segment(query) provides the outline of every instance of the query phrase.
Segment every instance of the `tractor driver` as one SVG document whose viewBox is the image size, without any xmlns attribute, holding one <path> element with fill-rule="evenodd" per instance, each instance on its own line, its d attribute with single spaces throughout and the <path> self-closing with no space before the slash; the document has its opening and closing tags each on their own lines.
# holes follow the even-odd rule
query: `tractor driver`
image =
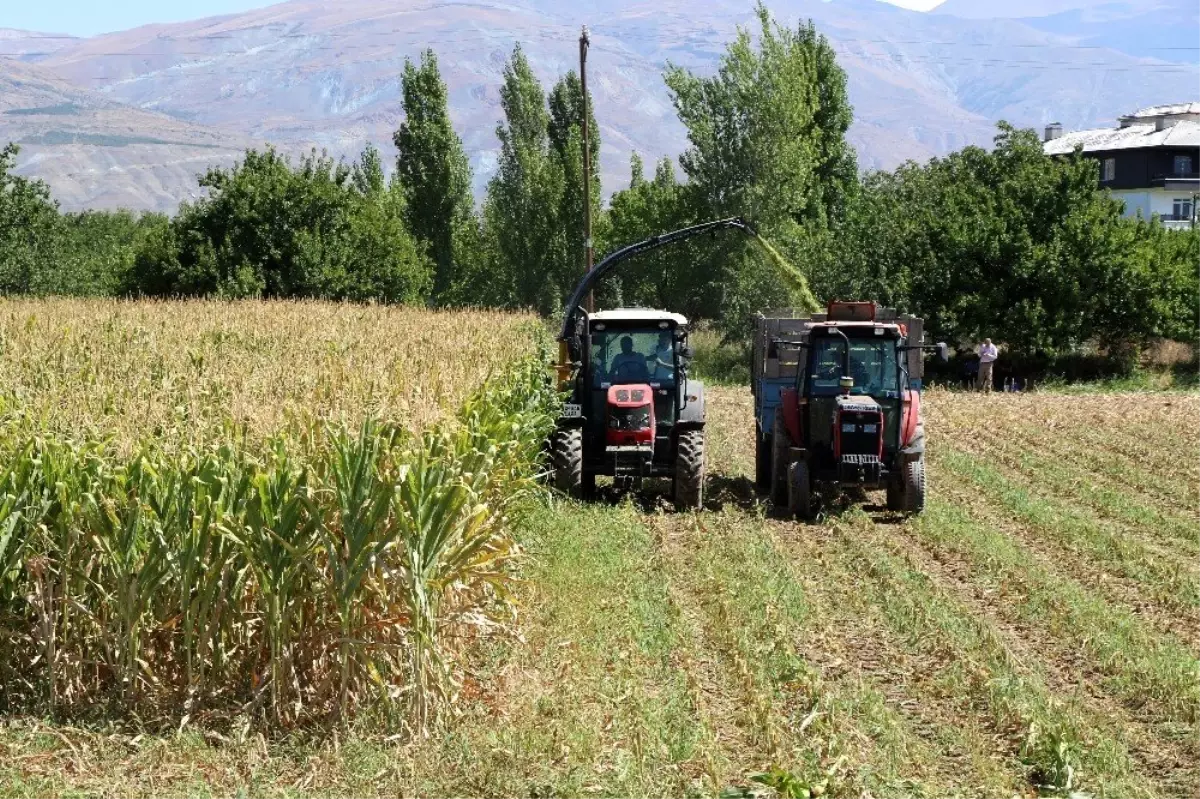
<svg viewBox="0 0 1200 799">
<path fill-rule="evenodd" d="M 621 352 L 614 357 L 611 366 L 611 375 L 617 380 L 644 380 L 649 379 L 649 372 L 647 368 L 645 356 L 634 351 L 632 337 L 627 335 L 620 339 Z"/>
</svg>

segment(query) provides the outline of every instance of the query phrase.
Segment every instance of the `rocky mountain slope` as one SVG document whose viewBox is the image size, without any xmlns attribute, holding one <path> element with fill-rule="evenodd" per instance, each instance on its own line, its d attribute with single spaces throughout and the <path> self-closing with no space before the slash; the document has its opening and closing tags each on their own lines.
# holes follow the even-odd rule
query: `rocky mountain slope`
<svg viewBox="0 0 1200 799">
<path fill-rule="evenodd" d="M 124 118 L 146 138 L 167 140 L 167 124 L 201 137 L 222 130 L 224 150 L 211 158 L 223 162 L 246 141 L 271 141 L 291 151 L 317 146 L 352 157 L 369 140 L 390 154 L 390 134 L 400 124 L 399 75 L 404 59 L 429 46 L 437 50 L 450 91 L 454 121 L 470 152 L 479 190 L 496 166 L 501 66 L 519 40 L 546 86 L 577 63 L 580 24 L 591 26 L 590 75 L 602 137 L 602 175 L 608 192 L 626 183 L 629 153 L 635 149 L 648 159 L 677 153 L 687 144 L 660 76 L 667 61 L 709 73 L 737 25 L 753 20 L 748 0 L 583 0 L 566 6 L 546 0 L 348 0 L 333 4 L 311 0 L 294 0 L 252 12 L 171 25 L 157 25 L 80 40 L 55 40 L 55 47 L 37 50 L 24 43 L 19 60 L 0 63 L 0 76 L 27 68 L 58 77 L 74 90 L 137 110 Z M 810 16 L 835 45 L 849 78 L 856 119 L 851 135 L 864 168 L 890 168 L 906 159 L 924 159 L 971 143 L 988 144 L 998 118 L 1031 127 L 1055 120 L 1069 128 L 1108 123 L 1118 114 L 1152 103 L 1191 99 L 1197 85 L 1196 52 L 1164 51 L 1153 57 L 1104 45 L 1079 46 L 1069 31 L 1044 29 L 1047 20 L 969 19 L 952 13 L 920 14 L 871 0 L 778 0 L 769 4 L 775 16 L 790 24 Z M 139 192 L 71 186 L 71 173 L 45 172 L 42 160 L 23 169 L 49 178 L 66 204 L 112 205 L 113 198 Z M 194 189 L 194 180 L 169 187 L 170 173 L 161 173 L 161 192 L 144 198 L 160 209 Z M 79 154 L 100 165 L 129 156 L 94 140 Z M 0 114 L 0 139 L 27 136 L 8 114 Z M 170 154 L 177 166 L 204 160 L 194 148 Z M 1149 8 L 1171 0 L 1129 0 Z M 1076 0 L 1061 13 L 1081 13 Z M 969 11 L 971 0 L 949 0 Z"/>
</svg>

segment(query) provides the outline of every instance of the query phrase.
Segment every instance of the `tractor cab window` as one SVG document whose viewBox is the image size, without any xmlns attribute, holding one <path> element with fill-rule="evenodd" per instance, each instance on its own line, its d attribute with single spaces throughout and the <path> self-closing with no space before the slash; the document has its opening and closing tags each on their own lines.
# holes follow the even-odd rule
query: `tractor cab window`
<svg viewBox="0 0 1200 799">
<path fill-rule="evenodd" d="M 899 382 L 896 343 L 895 339 L 856 339 L 850 338 L 850 371 L 855 383 L 850 394 L 878 396 L 897 396 Z M 831 395 L 840 393 L 839 381 L 845 370 L 844 357 L 846 342 L 839 337 L 833 338 L 819 338 L 814 341 L 810 355 L 812 365 L 811 378 L 813 395 Z"/>
<path fill-rule="evenodd" d="M 676 377 L 674 336 L 672 330 L 650 329 L 624 329 L 616 328 L 593 332 L 591 357 L 592 383 L 594 388 L 602 388 L 607 384 L 647 383 L 657 386 L 666 387 L 674 385 Z"/>
</svg>

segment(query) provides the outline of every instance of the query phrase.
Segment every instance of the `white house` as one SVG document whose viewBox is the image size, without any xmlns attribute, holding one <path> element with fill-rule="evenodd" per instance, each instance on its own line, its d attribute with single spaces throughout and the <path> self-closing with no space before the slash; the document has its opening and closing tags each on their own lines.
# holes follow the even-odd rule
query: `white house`
<svg viewBox="0 0 1200 799">
<path fill-rule="evenodd" d="M 1110 189 L 1114 197 L 1125 202 L 1125 216 L 1149 218 L 1157 214 L 1169 228 L 1195 225 L 1200 191 L 1200 101 L 1150 107 L 1120 118 L 1118 127 L 1064 133 L 1058 122 L 1046 126 L 1043 151 L 1051 155 L 1066 155 L 1078 148 L 1100 163 L 1100 186 Z"/>
</svg>

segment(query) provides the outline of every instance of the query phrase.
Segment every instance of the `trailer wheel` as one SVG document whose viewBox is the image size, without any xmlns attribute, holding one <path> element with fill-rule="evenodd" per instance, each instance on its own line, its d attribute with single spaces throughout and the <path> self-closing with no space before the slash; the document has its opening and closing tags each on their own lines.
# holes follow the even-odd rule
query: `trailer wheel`
<svg viewBox="0 0 1200 799">
<path fill-rule="evenodd" d="M 809 468 L 805 460 L 797 460 L 788 467 L 788 509 L 790 514 L 805 521 L 811 517 L 811 485 Z"/>
<path fill-rule="evenodd" d="M 774 422 L 771 438 L 771 468 L 770 497 L 773 504 L 778 508 L 785 507 L 788 499 L 787 472 L 789 453 L 791 442 L 790 437 L 783 420 L 782 413 L 777 410 Z"/>
<path fill-rule="evenodd" d="M 677 510 L 697 510 L 703 508 L 705 469 L 704 430 L 687 430 L 680 433 L 678 437 L 674 481 L 674 501 Z"/>
<path fill-rule="evenodd" d="M 574 498 L 584 498 L 582 429 L 577 428 L 558 428 L 553 434 L 551 442 L 551 456 L 554 469 L 554 482 L 556 488 Z M 594 476 L 592 483 L 594 487 Z"/>
<path fill-rule="evenodd" d="M 762 494 L 767 494 L 771 488 L 772 464 L 772 438 L 768 436 L 763 437 L 756 425 L 755 432 L 755 454 L 756 458 L 755 465 L 755 489 Z"/>
<path fill-rule="evenodd" d="M 923 454 L 916 459 L 906 463 L 904 469 L 904 482 L 903 503 L 905 512 L 912 514 L 920 514 L 925 508 L 926 480 Z"/>
</svg>

